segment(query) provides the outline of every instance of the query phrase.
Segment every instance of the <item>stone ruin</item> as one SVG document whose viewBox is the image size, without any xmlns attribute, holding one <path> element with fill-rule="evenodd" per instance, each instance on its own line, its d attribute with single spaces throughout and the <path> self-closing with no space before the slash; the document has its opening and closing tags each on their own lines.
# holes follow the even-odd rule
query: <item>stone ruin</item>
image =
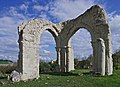
<svg viewBox="0 0 120 87">
<path fill-rule="evenodd" d="M 107 75 L 111 75 L 113 70 L 112 54 L 111 43 L 111 34 L 109 26 L 107 20 L 106 14 L 104 10 L 104 9 L 97 5 L 95 5 L 93 6 L 81 15 L 74 19 L 63 22 L 57 24 L 51 23 L 53 22 L 46 21 L 39 19 L 33 19 L 25 23 L 23 23 L 18 27 L 19 41 L 18 39 L 19 47 L 19 57 L 17 71 L 20 75 L 20 76 L 17 74 L 19 78 L 17 81 L 20 80 L 25 80 L 39 78 L 39 52 L 40 36 L 43 31 L 47 30 L 51 33 L 54 38 L 56 44 L 57 62 L 59 65 L 59 71 L 62 72 L 68 72 L 72 70 L 74 70 L 74 60 L 73 51 L 71 47 L 71 43 L 70 40 L 71 38 L 79 29 L 84 28 L 88 30 L 90 32 L 91 36 L 91 42 L 93 50 L 93 68 L 92 70 L 93 72 L 101 74 L 102 76 Z M 16 78 L 13 72 L 11 78 L 16 79 Z"/>
</svg>

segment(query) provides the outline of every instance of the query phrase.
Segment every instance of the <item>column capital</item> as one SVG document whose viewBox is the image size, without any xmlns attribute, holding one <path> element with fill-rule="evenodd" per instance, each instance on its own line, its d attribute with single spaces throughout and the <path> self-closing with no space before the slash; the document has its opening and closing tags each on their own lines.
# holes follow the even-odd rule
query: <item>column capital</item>
<svg viewBox="0 0 120 87">
<path fill-rule="evenodd" d="M 61 48 L 59 47 L 55 47 L 57 52 L 61 50 Z"/>
<path fill-rule="evenodd" d="M 62 49 L 71 48 L 71 46 L 63 46 L 59 47 L 54 47 L 57 49 Z"/>
</svg>

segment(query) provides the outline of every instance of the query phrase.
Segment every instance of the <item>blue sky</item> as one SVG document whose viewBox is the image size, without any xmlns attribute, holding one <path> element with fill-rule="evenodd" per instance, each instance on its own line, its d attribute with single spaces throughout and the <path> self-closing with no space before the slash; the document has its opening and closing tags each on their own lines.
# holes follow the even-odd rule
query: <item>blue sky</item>
<svg viewBox="0 0 120 87">
<path fill-rule="evenodd" d="M 51 21 L 55 23 L 61 22 L 66 20 L 75 18 L 84 12 L 93 5 L 96 4 L 96 3 L 101 5 L 106 11 L 108 16 L 108 20 L 112 34 L 112 42 L 113 52 L 114 52 L 119 49 L 120 49 L 120 38 L 119 40 L 120 34 L 120 4 L 119 6 L 120 1 L 118 0 L 114 1 L 116 0 L 0 0 L 0 59 L 6 59 L 10 60 L 15 61 L 18 59 L 18 50 L 19 52 L 18 46 L 17 39 L 18 41 L 17 27 L 22 23 L 34 18 L 40 18 Z M 88 32 L 84 29 L 80 29 L 72 38 L 72 46 L 74 50 L 74 54 L 75 56 L 81 58 L 79 57 L 89 56 L 91 53 L 92 55 L 92 50 L 90 42 L 91 40 L 89 32 Z M 55 44 L 52 36 L 49 32 L 45 31 L 44 31 L 41 36 L 40 50 L 40 55 L 42 59 L 47 60 L 52 60 L 56 59 L 55 46 Z"/>
</svg>

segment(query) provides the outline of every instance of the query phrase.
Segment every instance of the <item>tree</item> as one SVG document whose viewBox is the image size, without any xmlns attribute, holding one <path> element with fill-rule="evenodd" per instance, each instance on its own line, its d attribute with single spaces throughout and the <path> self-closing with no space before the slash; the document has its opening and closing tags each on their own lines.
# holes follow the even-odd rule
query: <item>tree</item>
<svg viewBox="0 0 120 87">
<path fill-rule="evenodd" d="M 93 56 L 91 55 L 88 57 L 84 57 L 80 58 L 83 60 L 79 61 L 76 57 L 74 60 L 74 65 L 75 69 L 80 69 L 91 68 L 92 64 L 92 62 Z"/>
<path fill-rule="evenodd" d="M 112 56 L 113 60 L 113 67 L 116 69 L 120 69 L 120 50 L 116 51 Z"/>
</svg>

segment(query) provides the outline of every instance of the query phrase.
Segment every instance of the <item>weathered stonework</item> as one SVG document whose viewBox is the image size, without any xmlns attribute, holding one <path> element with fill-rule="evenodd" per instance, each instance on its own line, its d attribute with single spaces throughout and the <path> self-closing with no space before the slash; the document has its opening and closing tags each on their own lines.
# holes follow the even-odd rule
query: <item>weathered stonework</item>
<svg viewBox="0 0 120 87">
<path fill-rule="evenodd" d="M 57 61 L 59 65 L 61 73 L 62 72 L 67 72 L 71 70 L 74 70 L 74 64 L 73 51 L 70 44 L 70 39 L 79 29 L 84 28 L 88 30 L 90 32 L 92 41 L 91 41 L 93 49 L 93 58 L 94 56 L 93 63 L 93 71 L 96 72 L 97 72 L 104 76 L 105 74 L 107 75 L 111 75 L 113 70 L 112 56 L 111 47 L 111 34 L 107 20 L 105 13 L 105 12 L 100 6 L 96 5 L 94 5 L 84 13 L 78 17 L 74 19 L 63 22 L 56 24 L 54 24 L 48 21 L 46 21 L 39 19 L 35 19 L 31 20 L 26 23 L 21 24 L 18 28 L 19 36 L 19 41 L 18 39 L 19 45 L 19 50 L 20 48 L 19 55 L 18 66 L 17 70 L 20 74 L 21 72 L 21 80 L 25 80 L 37 78 L 39 77 L 39 51 L 40 37 L 41 33 L 45 30 L 47 30 L 52 34 L 54 38 L 56 43 Z"/>
</svg>

